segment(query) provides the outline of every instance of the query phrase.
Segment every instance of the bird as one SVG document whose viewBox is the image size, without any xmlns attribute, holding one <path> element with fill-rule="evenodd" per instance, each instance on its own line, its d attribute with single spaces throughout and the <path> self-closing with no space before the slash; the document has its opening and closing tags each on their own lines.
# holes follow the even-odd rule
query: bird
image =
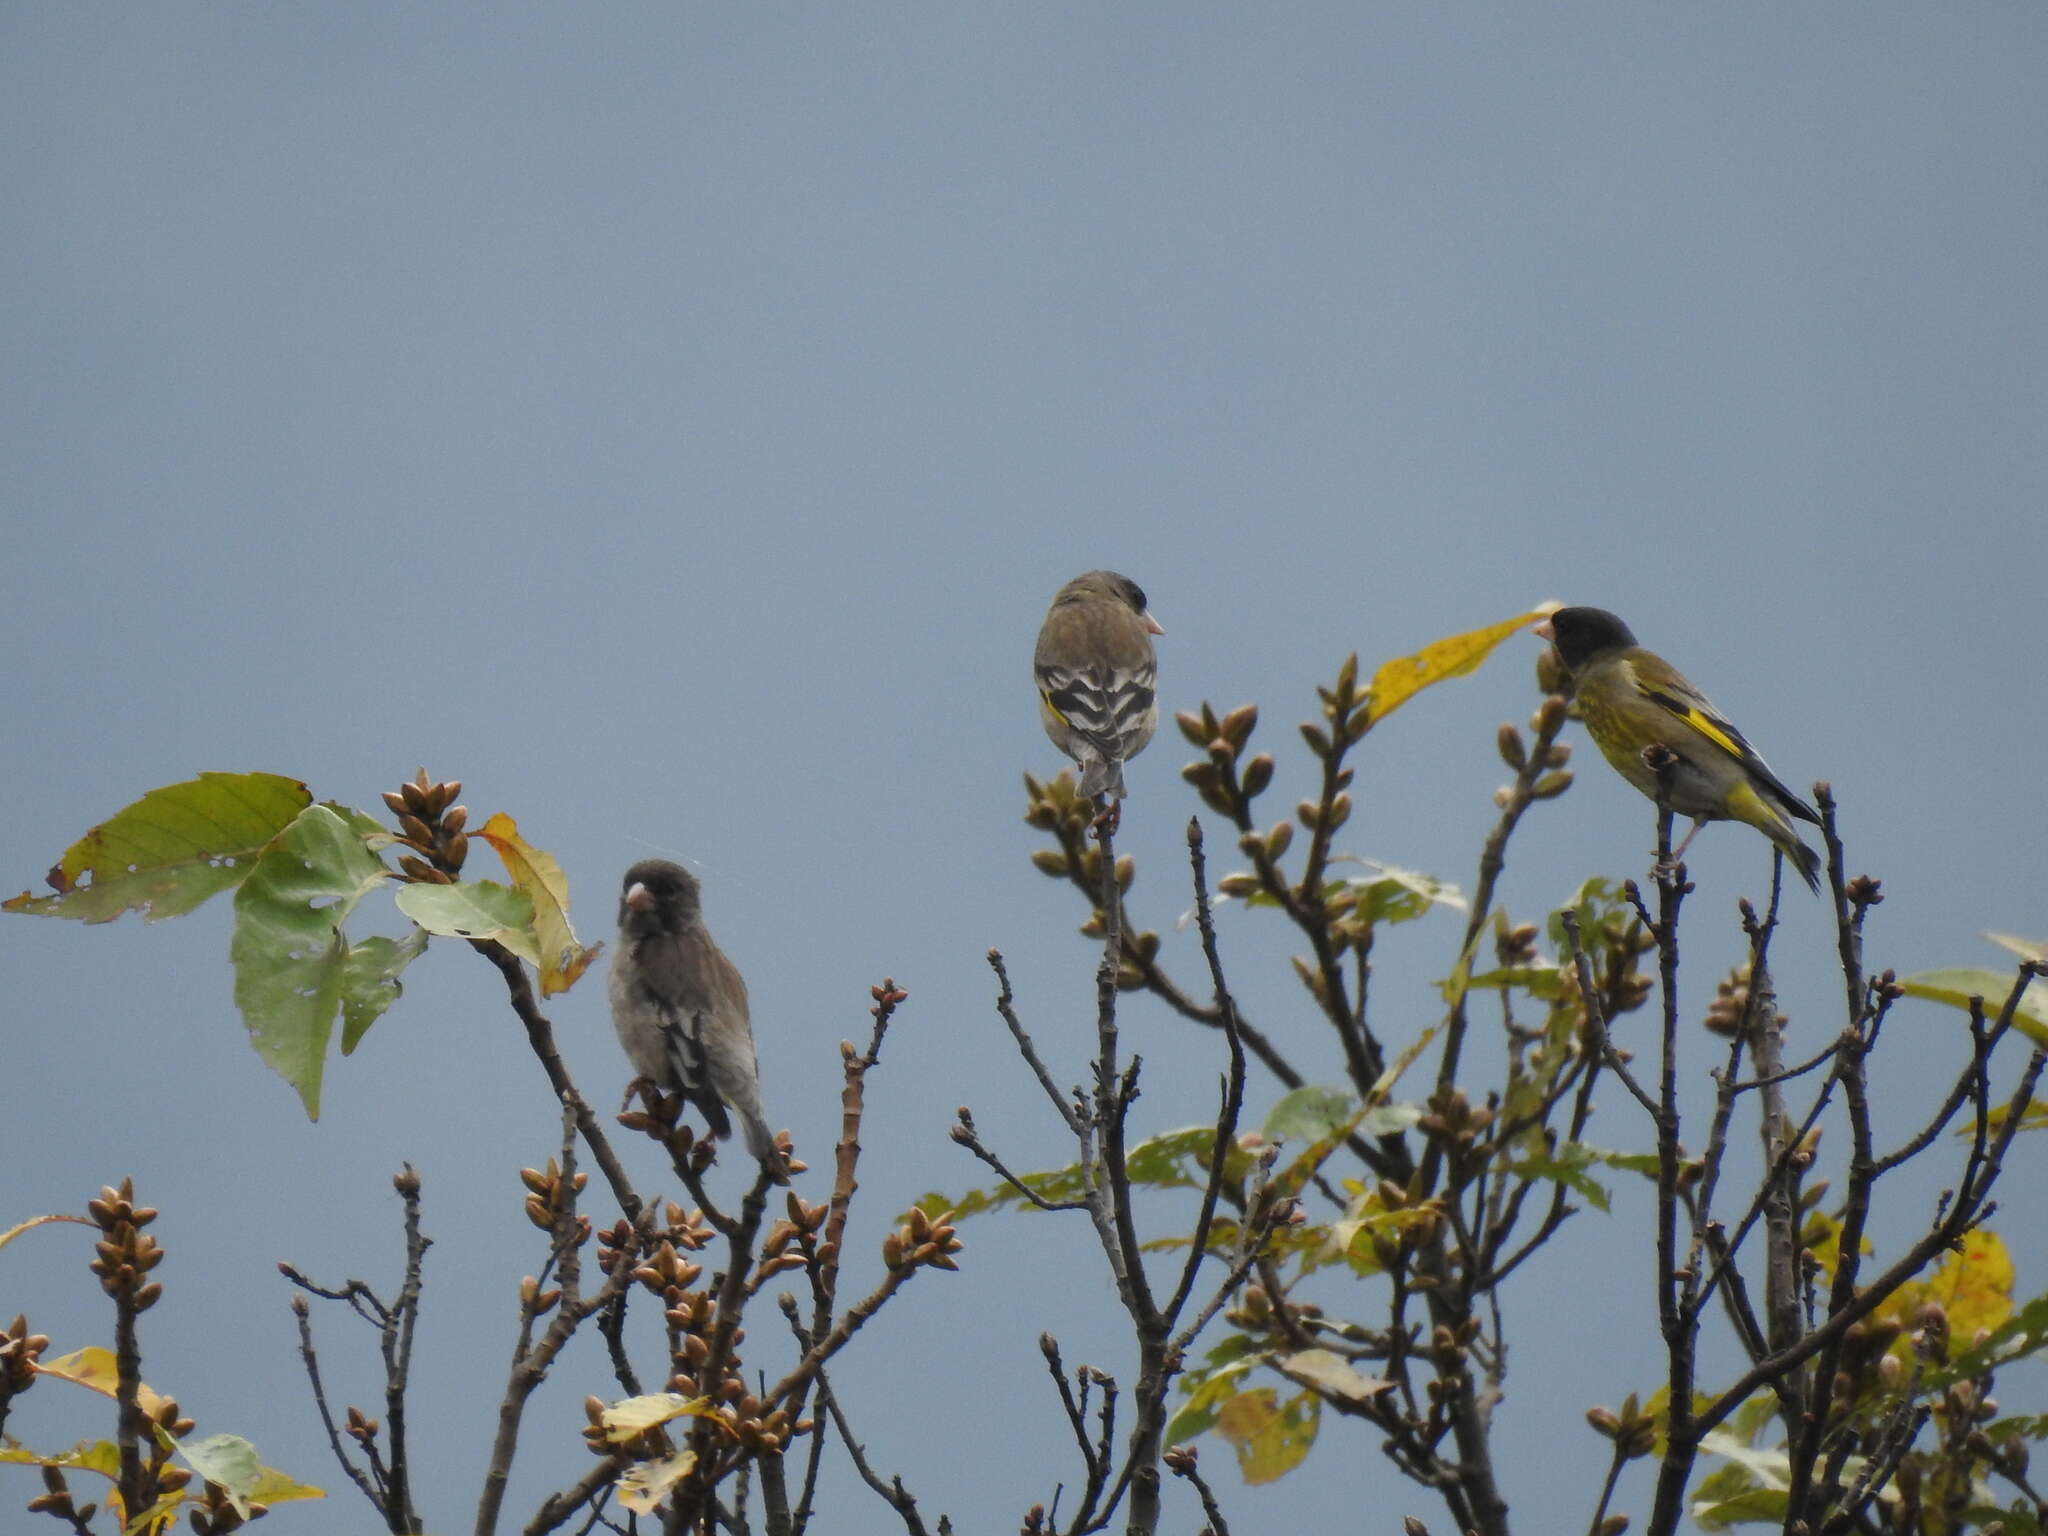
<svg viewBox="0 0 2048 1536">
<path fill-rule="evenodd" d="M 1034 673 L 1040 696 L 1042 724 L 1049 739 L 1081 769 L 1079 792 L 1084 798 L 1118 800 L 1124 797 L 1123 764 L 1144 749 L 1157 729 L 1156 658 L 1151 637 L 1166 632 L 1148 611 L 1145 593 L 1129 578 L 1107 570 L 1093 570 L 1071 579 L 1054 597 L 1038 636 L 1034 657 Z"/>
<path fill-rule="evenodd" d="M 733 1132 L 727 1106 L 738 1116 L 749 1152 L 777 1182 L 788 1182 L 783 1159 L 763 1114 L 745 980 L 708 933 L 703 921 L 700 883 L 687 869 L 663 859 L 637 861 L 624 875 L 618 913 L 618 940 L 607 981 L 614 1031 L 639 1077 L 666 1092 L 679 1093 L 703 1114 L 711 1136 L 724 1139 Z"/>
<path fill-rule="evenodd" d="M 1795 833 L 1793 819 L 1819 824 L 1819 815 L 1779 779 L 1741 733 L 1673 666 L 1639 644 L 1629 626 L 1612 612 L 1592 607 L 1565 607 L 1551 614 L 1534 632 L 1551 641 L 1571 680 L 1579 714 L 1605 759 L 1631 784 L 1654 800 L 1658 793 L 1658 776 L 1642 755 L 1652 745 L 1661 745 L 1675 756 L 1669 792 L 1672 811 L 1693 819 L 1693 826 L 1671 857 L 1674 864 L 1706 821 L 1739 820 L 1761 832 L 1789 858 L 1810 889 L 1819 892 L 1820 857 Z"/>
</svg>

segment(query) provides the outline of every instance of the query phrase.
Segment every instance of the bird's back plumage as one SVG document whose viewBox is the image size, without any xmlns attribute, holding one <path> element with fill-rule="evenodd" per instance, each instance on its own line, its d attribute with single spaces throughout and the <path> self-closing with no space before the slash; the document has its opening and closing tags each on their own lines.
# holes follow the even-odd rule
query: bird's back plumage
<svg viewBox="0 0 2048 1536">
<path fill-rule="evenodd" d="M 1123 797 L 1122 765 L 1147 746 L 1157 726 L 1156 659 L 1150 637 L 1160 629 L 1148 613 L 1143 592 L 1129 578 L 1098 570 L 1073 579 L 1055 597 L 1040 632 L 1034 655 L 1034 675 L 1039 689 L 1042 723 L 1050 740 L 1081 767 L 1080 793 L 1085 797 Z"/>
</svg>

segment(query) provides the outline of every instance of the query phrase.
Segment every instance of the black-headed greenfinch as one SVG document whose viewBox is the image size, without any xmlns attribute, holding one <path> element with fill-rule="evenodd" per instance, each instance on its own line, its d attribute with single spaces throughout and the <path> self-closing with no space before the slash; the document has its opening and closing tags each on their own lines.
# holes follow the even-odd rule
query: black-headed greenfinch
<svg viewBox="0 0 2048 1536">
<path fill-rule="evenodd" d="M 1743 735 L 1676 668 L 1638 644 L 1628 625 L 1611 612 L 1588 606 L 1556 610 L 1534 633 L 1552 641 L 1571 679 L 1578 712 L 1601 753 L 1628 782 L 1654 801 L 1658 793 L 1658 774 L 1644 759 L 1646 749 L 1661 745 L 1677 758 L 1669 777 L 1671 809 L 1695 823 L 1671 857 L 1680 858 L 1702 825 L 1711 820 L 1737 820 L 1756 828 L 1782 850 L 1811 889 L 1818 891 L 1820 860 L 1793 830 L 1792 819 L 1819 823 L 1817 812 L 1780 781 Z"/>
</svg>

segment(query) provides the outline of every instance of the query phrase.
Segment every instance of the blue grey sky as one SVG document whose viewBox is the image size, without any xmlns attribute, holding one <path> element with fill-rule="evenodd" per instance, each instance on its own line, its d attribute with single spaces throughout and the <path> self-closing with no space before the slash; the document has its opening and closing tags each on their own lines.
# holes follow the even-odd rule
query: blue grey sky
<svg viewBox="0 0 2048 1536">
<path fill-rule="evenodd" d="M 619 871 L 653 851 L 694 862 L 713 929 L 750 978 L 769 1109 L 822 1169 L 837 1123 L 837 1055 L 885 973 L 911 991 L 870 1100 L 862 1250 L 916 1193 L 981 1182 L 944 1131 L 961 1102 L 1018 1165 L 1065 1157 L 993 1015 L 985 949 L 1008 951 L 1026 1020 L 1073 1077 L 1087 1045 L 1092 963 L 1072 894 L 1031 871 L 1019 775 L 1059 766 L 1036 723 L 1027 657 L 1046 600 L 1076 570 L 1121 568 L 1153 598 L 1167 708 L 1259 702 L 1282 770 L 1273 815 L 1311 787 L 1293 726 L 1349 651 L 1368 665 L 1552 598 L 1614 607 L 1738 719 L 1791 783 L 1834 782 L 1856 866 L 1886 879 L 1871 957 L 1901 970 L 1999 962 L 1982 929 L 2042 936 L 2042 565 L 2048 485 L 2048 16 L 2038 7 L 1631 5 L 240 7 L 11 6 L 0 19 L 0 460 L 6 467 L 4 880 L 21 889 L 83 831 L 147 789 L 209 769 L 284 771 L 360 807 L 423 762 L 562 860 L 585 937 L 605 936 Z M 418 1395 L 434 1528 L 466 1527 L 510 1348 L 516 1279 L 540 1262 L 514 1173 L 554 1148 L 548 1095 L 483 965 L 438 945 L 355 1057 L 332 1065 L 318 1125 L 252 1053 L 232 1008 L 223 903 L 161 927 L 6 922 L 10 1179 L 0 1228 L 135 1173 L 171 1252 L 145 1344 L 150 1381 L 335 1498 L 273 1517 L 278 1531 L 361 1527 L 304 1396 L 277 1262 L 391 1284 L 399 1254 L 393 1170 L 420 1169 L 434 1248 Z M 1126 1374 L 1107 1281 L 1081 1227 L 1025 1218 L 971 1224 L 962 1274 L 922 1276 L 839 1371 L 871 1455 L 966 1529 L 997 1529 L 1074 1477 L 1034 1339 Z M 1644 1211 L 1625 1200 L 1513 1293 L 1501 1446 L 1519 1529 L 1582 1527 L 1604 1460 L 1578 1411 L 1652 1385 Z M 1348 848 L 1469 884 L 1492 809 L 1494 728 L 1535 703 L 1526 641 L 1394 716 L 1362 758 Z M 1240 1529 L 1394 1528 L 1440 1512 L 1340 1425 L 1276 1488 L 1241 1490 L 1221 1444 L 1204 1453 Z M 1537 919 L 1588 875 L 1641 873 L 1651 817 L 1635 792 L 1584 760 L 1581 787 L 1533 815 L 1510 860 L 1509 909 Z M 1133 768 L 1124 836 L 1150 927 L 1186 909 L 1184 747 L 1169 730 Z M 105 1337 L 78 1240 L 53 1227 L 0 1252 L 0 1314 L 23 1310 L 64 1349 Z M 1690 1008 L 1738 953 L 1731 903 L 1768 872 L 1760 840 L 1723 826 L 1696 844 Z M 1272 921 L 1237 910 L 1223 924 L 1233 978 L 1270 1032 L 1334 1077 Z M 530 1415 L 509 1517 L 583 1470 L 580 1399 L 608 1379 L 588 1350 L 559 1369 Z M 1219 1064 L 1161 1009 L 1134 1002 L 1126 1035 L 1149 1059 L 1143 1130 L 1199 1120 Z M 1438 917 L 1383 941 L 1377 990 L 1384 1033 L 1427 1022 L 1457 929 Z M 1822 907 L 1795 893 L 1781 944 L 1783 1003 L 1817 1041 L 1839 1007 Z M 551 1008 L 578 1081 L 606 1101 L 626 1076 L 595 984 Z M 103 1423 L 48 1387 L 9 1428 L 49 1444 Z M 321 1320 L 336 1391 L 370 1405 L 369 1341 Z M 837 1469 L 836 1532 L 900 1528 Z M 1946 1068 L 1956 1020 L 1925 1009 L 1922 1073 Z M 1646 1131 L 1610 1092 L 1598 1139 L 1639 1143 Z M 2021 1284 L 2048 1287 L 2038 1240 Z"/>
</svg>

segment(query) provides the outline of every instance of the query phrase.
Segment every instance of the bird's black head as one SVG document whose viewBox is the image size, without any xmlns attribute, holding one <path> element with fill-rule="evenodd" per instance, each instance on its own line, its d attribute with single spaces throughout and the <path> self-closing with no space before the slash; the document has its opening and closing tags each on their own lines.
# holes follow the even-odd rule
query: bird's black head
<svg viewBox="0 0 2048 1536">
<path fill-rule="evenodd" d="M 1612 612 L 1592 607 L 1568 607 L 1556 611 L 1537 632 L 1551 638 L 1567 669 L 1576 671 L 1586 662 L 1601 653 L 1633 647 L 1637 642 L 1629 626 Z"/>
<path fill-rule="evenodd" d="M 1137 583 L 1129 578 L 1113 572 L 1102 573 L 1111 590 L 1135 612 L 1143 615 L 1148 612 L 1147 597 Z"/>
<path fill-rule="evenodd" d="M 666 860 L 642 860 L 629 869 L 623 879 L 618 921 L 622 933 L 643 934 L 678 931 L 700 914 L 700 890 L 696 878 L 682 866 Z"/>
</svg>

